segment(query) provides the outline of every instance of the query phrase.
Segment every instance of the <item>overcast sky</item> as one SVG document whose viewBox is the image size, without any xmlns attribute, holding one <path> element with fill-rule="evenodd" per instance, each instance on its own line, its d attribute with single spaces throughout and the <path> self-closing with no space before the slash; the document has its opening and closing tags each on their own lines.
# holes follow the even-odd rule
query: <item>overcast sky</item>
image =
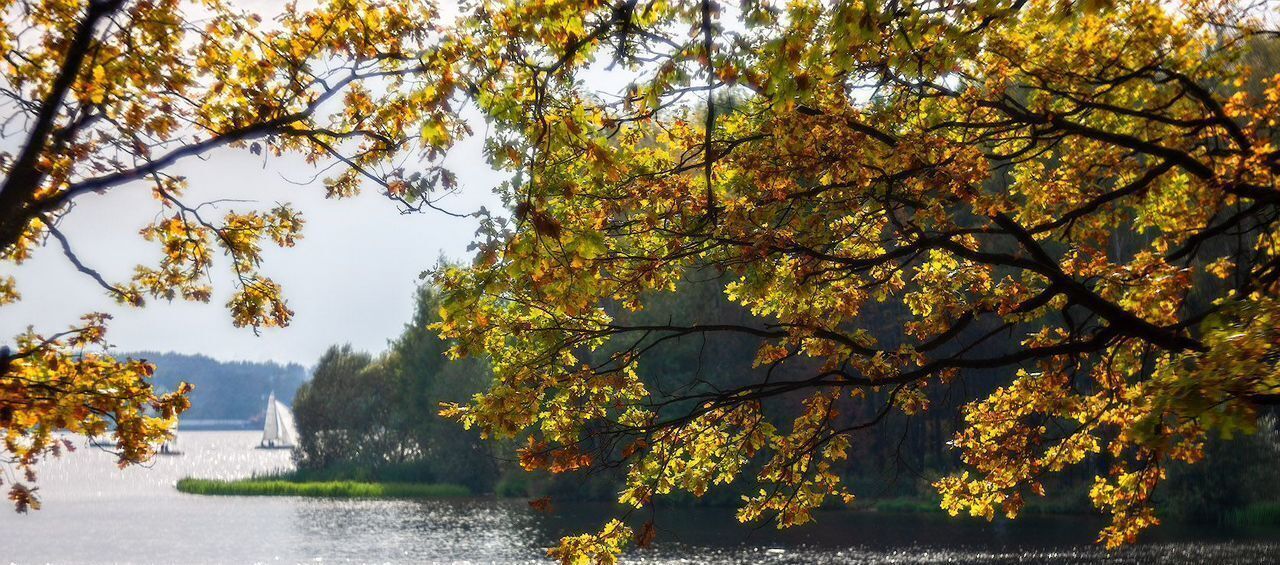
<svg viewBox="0 0 1280 565">
<path fill-rule="evenodd" d="M 420 272 L 432 268 L 440 258 L 464 262 L 477 225 L 475 218 L 456 218 L 436 212 L 402 215 L 394 204 L 372 189 L 352 199 L 326 200 L 320 181 L 302 187 L 296 183 L 313 178 L 318 171 L 295 157 L 276 158 L 251 155 L 247 149 L 225 149 L 182 161 L 170 171 L 188 178 L 190 187 L 183 199 L 189 204 L 228 198 L 254 201 L 224 205 L 221 209 L 271 208 L 277 202 L 291 202 L 307 222 L 298 245 L 284 250 L 267 247 L 261 272 L 282 285 L 289 304 L 296 314 L 290 328 L 264 329 L 258 337 L 249 329 L 233 328 L 225 304 L 235 288 L 225 256 L 214 268 L 215 295 L 209 304 L 152 300 L 142 309 L 119 306 L 103 289 L 71 265 L 56 244 L 41 249 L 22 267 L 0 262 L 0 276 L 15 275 L 23 300 L 0 308 L 0 342 L 6 342 L 32 324 L 41 334 L 61 331 L 90 311 L 113 314 L 107 338 L 119 352 L 154 350 L 204 354 L 222 360 L 273 360 L 311 365 L 329 345 L 346 343 L 371 352 L 382 351 L 410 319 Z M 145 184 L 137 183 L 79 199 L 60 227 L 71 241 L 78 258 L 113 282 L 127 282 L 137 264 L 157 265 L 160 247 L 141 238 L 137 231 L 164 211 Z M 504 213 L 493 189 L 506 178 L 489 168 L 481 155 L 486 124 L 475 115 L 470 121 L 475 134 L 452 149 L 445 163 L 459 176 L 460 192 L 438 203 L 453 212 L 470 213 L 483 206 L 495 213 Z M 582 78 L 603 92 L 622 93 L 635 75 L 599 62 L 582 72 Z M 239 0 L 239 4 L 270 22 L 285 3 L 278 0 Z M 442 2 L 440 7 L 445 21 L 459 16 L 453 1 Z"/>
<path fill-rule="evenodd" d="M 410 318 L 419 273 L 434 266 L 440 257 L 462 260 L 476 228 L 475 221 L 433 212 L 402 215 L 394 204 L 371 189 L 353 199 L 326 200 L 319 181 L 302 187 L 294 183 L 314 177 L 316 170 L 295 158 L 263 158 L 244 149 L 215 151 L 203 157 L 184 160 L 173 171 L 188 178 L 191 186 L 184 199 L 190 204 L 227 197 L 255 201 L 223 205 L 220 210 L 271 207 L 277 202 L 291 202 L 307 220 L 302 239 L 293 249 L 268 248 L 261 272 L 282 284 L 295 317 L 290 328 L 263 330 L 260 336 L 232 326 L 225 304 L 233 289 L 226 259 L 215 265 L 215 297 L 209 304 L 152 300 L 142 309 L 118 306 L 103 289 L 71 265 L 55 244 L 41 249 L 25 265 L 0 264 L 0 275 L 15 274 L 23 300 L 0 309 L 0 339 L 7 341 L 33 323 L 39 332 L 60 331 L 88 312 L 106 312 L 116 317 L 109 327 L 108 340 L 121 351 L 154 350 L 205 354 L 219 359 L 295 361 L 310 366 L 331 343 L 348 343 L 368 351 L 381 351 Z M 80 259 L 112 281 L 127 281 L 135 264 L 157 264 L 159 247 L 142 239 L 137 231 L 163 210 L 144 184 L 134 184 L 80 199 L 61 225 Z M 504 179 L 484 163 L 478 136 L 454 148 L 447 162 L 461 179 L 462 192 L 440 203 L 452 211 L 471 212 L 483 205 L 496 212 L 501 206 L 491 189 Z"/>
<path fill-rule="evenodd" d="M 254 202 L 224 205 L 220 210 L 273 207 L 277 202 L 291 202 L 307 221 L 301 241 L 292 249 L 267 248 L 261 273 L 281 283 L 296 318 L 288 329 L 264 329 L 258 337 L 249 329 L 234 328 L 225 305 L 234 288 L 226 257 L 214 266 L 215 297 L 207 304 L 151 299 L 143 309 L 120 306 L 87 276 L 75 270 L 56 245 L 41 248 L 25 265 L 0 264 L 0 276 L 15 275 L 23 300 L 0 308 L 0 342 L 6 342 L 32 324 L 42 334 L 63 330 L 89 311 L 113 314 L 107 337 L 117 351 L 153 350 L 203 354 L 223 360 L 273 360 L 311 365 L 330 344 L 347 343 L 372 352 L 384 350 L 388 340 L 398 335 L 412 315 L 413 297 L 421 272 L 435 265 L 441 257 L 464 261 L 477 224 L 473 218 L 460 219 L 434 212 L 402 215 L 394 204 L 372 189 L 352 199 L 326 200 L 319 181 L 301 187 L 296 182 L 311 179 L 318 171 L 295 157 L 273 158 L 251 155 L 247 149 L 226 149 L 182 161 L 171 171 L 189 178 L 190 188 L 183 199 L 189 204 L 224 198 L 246 199 Z M 160 252 L 157 244 L 145 242 L 137 232 L 163 210 L 142 183 L 79 199 L 61 225 L 80 259 L 115 283 L 128 280 L 136 264 L 156 265 Z M 481 152 L 484 123 L 472 120 L 477 135 L 454 148 L 446 162 L 458 174 L 463 190 L 439 204 L 453 211 L 467 213 L 484 206 L 495 212 L 502 208 L 492 189 L 505 178 L 487 167 Z M 285 3 L 275 0 L 239 0 L 238 4 L 270 21 Z M 446 19 L 457 15 L 452 2 L 442 2 Z"/>
</svg>

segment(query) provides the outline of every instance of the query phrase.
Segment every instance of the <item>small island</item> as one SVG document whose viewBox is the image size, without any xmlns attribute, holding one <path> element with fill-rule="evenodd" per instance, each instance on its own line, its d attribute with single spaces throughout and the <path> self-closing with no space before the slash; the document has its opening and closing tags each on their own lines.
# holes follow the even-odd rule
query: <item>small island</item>
<svg viewBox="0 0 1280 565">
<path fill-rule="evenodd" d="M 180 492 L 205 495 L 262 496 L 298 496 L 328 498 L 455 498 L 471 496 L 471 491 L 464 486 L 447 484 L 391 483 L 348 481 L 299 481 L 291 479 L 287 474 L 273 477 L 260 477 L 232 480 L 186 478 L 178 481 L 176 487 Z"/>
</svg>

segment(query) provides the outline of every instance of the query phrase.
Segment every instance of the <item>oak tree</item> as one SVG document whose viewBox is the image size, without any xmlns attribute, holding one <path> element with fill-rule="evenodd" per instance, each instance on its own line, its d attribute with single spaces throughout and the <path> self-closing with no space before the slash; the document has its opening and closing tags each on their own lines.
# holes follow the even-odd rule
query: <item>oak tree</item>
<svg viewBox="0 0 1280 565">
<path fill-rule="evenodd" d="M 495 382 L 470 403 L 446 406 L 443 413 L 493 436 L 520 439 L 522 466 L 559 472 L 624 465 L 628 479 L 618 501 L 638 510 L 677 490 L 699 496 L 720 484 L 755 481 L 737 516 L 744 521 L 771 519 L 781 528 L 805 523 L 820 504 L 854 499 L 835 469 L 848 457 L 855 431 L 879 424 L 888 413 L 928 411 L 928 391 L 957 385 L 969 373 L 1008 370 L 1005 385 L 965 408 L 965 427 L 952 441 L 968 469 L 936 482 L 945 510 L 978 516 L 1017 515 L 1026 497 L 1045 495 L 1045 475 L 1093 461 L 1105 461 L 1089 497 L 1110 519 L 1098 540 L 1116 548 L 1157 522 L 1150 500 L 1169 462 L 1200 459 L 1206 436 L 1251 430 L 1259 406 L 1280 400 L 1280 194 L 1276 140 L 1280 77 L 1246 59 L 1275 40 L 1272 9 L 1249 1 L 878 0 L 772 1 L 485 2 L 455 40 L 470 44 L 477 103 L 491 120 L 490 161 L 515 175 L 503 190 L 516 222 L 488 224 L 473 266 L 438 271 L 445 302 L 437 331 L 456 342 L 455 356 L 489 355 Z M 711 340 L 734 334 L 758 339 L 757 369 L 727 387 L 692 378 L 681 386 L 649 387 L 636 373 L 668 341 L 692 335 Z M 671 291 L 692 272 L 729 277 L 722 291 L 753 314 L 751 323 L 634 323 L 648 296 Z M 565 538 L 550 554 L 566 562 L 613 561 L 634 532 L 617 519 L 597 533 Z M 888 306 L 908 313 L 901 328 L 867 327 L 859 312 Z M 889 391 L 889 401 L 868 418 L 849 408 L 867 391 Z M 636 542 L 653 539 L 648 522 Z M 620 74 L 630 85 L 609 87 Z"/>
<path fill-rule="evenodd" d="M 455 178 L 438 164 L 450 141 L 467 130 L 450 109 L 457 52 L 439 49 L 434 6 L 407 0 L 332 0 L 307 11 L 292 5 L 270 22 L 221 0 L 0 0 L 0 103 L 4 143 L 0 163 L 0 263 L 16 266 L 38 252 L 59 253 L 121 303 L 141 307 L 148 299 L 210 301 L 210 272 L 220 263 L 234 274 L 235 290 L 227 304 L 234 324 L 256 328 L 287 325 L 292 317 L 279 285 L 258 269 L 264 245 L 293 246 L 304 220 L 291 206 L 218 212 L 210 202 L 192 202 L 185 196 L 188 180 L 172 172 L 174 163 L 221 148 L 237 148 L 257 154 L 295 154 L 332 172 L 324 185 L 329 197 L 351 196 L 363 183 L 375 187 L 407 211 L 433 207 L 440 193 L 452 190 Z M 153 368 L 143 361 L 112 359 L 103 340 L 108 316 L 90 313 L 83 324 L 53 336 L 26 332 L 0 353 L 0 428 L 4 435 L 5 460 L 26 476 L 10 480 L 9 496 L 21 511 L 33 505 L 34 466 L 41 458 L 72 446 L 56 432 L 99 434 L 113 429 L 121 466 L 146 460 L 187 405 L 186 386 L 166 394 L 156 393 L 148 380 Z M 62 227 L 77 201 L 91 194 L 106 198 L 123 191 L 149 191 L 156 201 L 156 221 L 132 228 L 159 248 L 159 261 L 139 264 L 127 280 L 108 280 L 99 270 L 103 258 L 79 256 Z M 18 301 L 24 281 L 0 276 L 0 304 Z M 422 164 L 404 167 L 406 155 Z"/>
<path fill-rule="evenodd" d="M 450 104 L 466 97 L 487 119 L 489 162 L 514 176 L 502 189 L 516 221 L 486 220 L 474 265 L 437 273 L 445 298 L 437 329 L 463 355 L 489 355 L 496 379 L 488 391 L 444 412 L 486 433 L 523 440 L 522 465 L 559 472 L 621 464 L 629 470 L 621 502 L 642 509 L 658 496 L 748 479 L 760 484 L 738 516 L 801 525 L 827 500 L 854 498 L 833 468 L 848 455 L 854 431 L 879 424 L 888 413 L 928 410 L 928 390 L 949 387 L 974 371 L 1017 370 L 1003 387 L 970 404 L 955 444 L 970 470 L 938 481 L 944 508 L 981 516 L 1018 513 L 1024 497 L 1044 493 L 1043 476 L 1109 454 L 1090 496 L 1113 520 L 1099 538 L 1114 547 L 1156 522 L 1150 499 L 1169 461 L 1198 459 L 1206 434 L 1250 429 L 1258 406 L 1277 399 L 1277 204 L 1275 134 L 1280 78 L 1252 71 L 1246 59 L 1275 40 L 1268 7 L 1243 0 L 1126 1 L 1006 0 L 719 2 L 481 1 L 454 27 L 436 29 L 431 8 L 418 2 L 338 0 L 262 24 L 217 2 L 5 0 L 4 95 L 23 131 L 20 150 L 4 160 L 0 236 L 5 261 L 20 261 L 49 242 L 126 304 L 152 298 L 208 300 L 206 273 L 221 250 L 240 283 L 229 306 L 237 323 L 257 327 L 289 322 L 279 287 L 257 271 L 261 244 L 291 245 L 302 219 L 290 208 L 213 217 L 182 199 L 183 180 L 165 172 L 174 161 L 225 145 L 336 160 L 344 167 L 326 186 L 337 197 L 368 181 L 405 207 L 430 206 L 433 191 L 454 183 L 437 158 L 467 127 Z M 125 376 L 138 406 L 152 400 L 139 366 L 120 367 L 75 348 L 102 342 L 100 316 L 63 339 L 26 336 L 2 379 L 8 443 L 31 463 L 52 448 L 50 433 L 80 413 L 32 400 L 85 384 L 88 398 L 111 398 L 70 361 L 103 361 L 103 372 Z M 76 256 L 57 223 L 79 196 L 145 184 L 170 213 L 143 230 L 166 254 L 128 281 L 109 282 Z M 635 369 L 679 336 L 758 338 L 757 370 L 728 388 L 694 380 L 678 388 L 651 389 Z M 730 277 L 724 293 L 752 313 L 753 323 L 637 323 L 617 310 L 642 310 L 649 294 L 671 291 L 690 272 Z M 566 560 L 614 560 L 631 532 L 614 520 L 599 533 L 566 538 L 551 554 Z M 910 314 L 898 332 L 869 326 L 860 313 L 882 304 Z M 889 401 L 868 419 L 846 408 L 869 390 L 889 391 Z M 122 437 L 143 457 L 161 424 Z M 415 150 L 427 157 L 415 175 L 388 164 Z M 108 403 L 85 414 L 138 415 L 137 409 Z M 18 281 L 6 281 L 1 296 L 15 300 Z M 636 542 L 651 542 L 655 529 L 647 523 Z M 177 412 L 181 398 L 154 400 Z"/>
</svg>

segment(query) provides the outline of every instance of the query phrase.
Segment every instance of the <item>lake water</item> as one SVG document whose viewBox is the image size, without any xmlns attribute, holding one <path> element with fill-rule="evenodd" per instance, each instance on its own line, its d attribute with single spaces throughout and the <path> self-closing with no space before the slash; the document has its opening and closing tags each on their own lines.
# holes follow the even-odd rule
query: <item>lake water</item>
<svg viewBox="0 0 1280 565">
<path fill-rule="evenodd" d="M 378 500 L 326 500 L 280 497 L 208 497 L 178 493 L 172 485 L 181 477 L 236 478 L 290 467 L 288 451 L 253 449 L 260 434 L 253 432 L 183 432 L 180 456 L 160 457 L 147 468 L 116 469 L 111 455 L 87 446 L 42 466 L 39 484 L 44 508 L 26 515 L 0 510 L 0 562 L 29 563 L 544 563 L 545 548 L 561 535 L 598 528 L 608 510 L 606 506 L 558 504 L 555 514 L 534 513 L 523 502 L 486 499 L 412 501 Z M 1138 547 L 1109 554 L 1090 544 L 1099 524 L 1083 518 L 1035 517 L 992 523 L 924 515 L 839 512 L 820 512 L 817 524 L 783 532 L 735 525 L 728 509 L 666 509 L 658 514 L 659 539 L 653 548 L 628 554 L 626 561 L 644 563 L 1150 563 L 1158 562 L 1223 563 L 1276 562 L 1280 557 L 1280 531 L 1225 532 L 1208 529 L 1161 529 Z"/>
</svg>

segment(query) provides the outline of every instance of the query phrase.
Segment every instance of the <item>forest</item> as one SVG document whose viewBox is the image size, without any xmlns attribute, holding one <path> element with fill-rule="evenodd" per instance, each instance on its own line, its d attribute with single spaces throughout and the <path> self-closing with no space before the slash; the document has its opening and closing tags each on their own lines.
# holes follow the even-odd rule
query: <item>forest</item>
<svg viewBox="0 0 1280 565">
<path fill-rule="evenodd" d="M 272 362 L 220 361 L 206 356 L 168 352 L 129 352 L 121 356 L 144 360 L 155 365 L 153 384 L 164 392 L 177 391 L 183 381 L 189 383 L 195 388 L 190 392 L 191 408 L 184 413 L 184 418 L 216 420 L 248 420 L 262 416 L 268 395 L 273 392 L 287 404 L 292 404 L 294 392 L 309 378 L 308 369 L 296 363 L 283 364 Z"/>
</svg>

